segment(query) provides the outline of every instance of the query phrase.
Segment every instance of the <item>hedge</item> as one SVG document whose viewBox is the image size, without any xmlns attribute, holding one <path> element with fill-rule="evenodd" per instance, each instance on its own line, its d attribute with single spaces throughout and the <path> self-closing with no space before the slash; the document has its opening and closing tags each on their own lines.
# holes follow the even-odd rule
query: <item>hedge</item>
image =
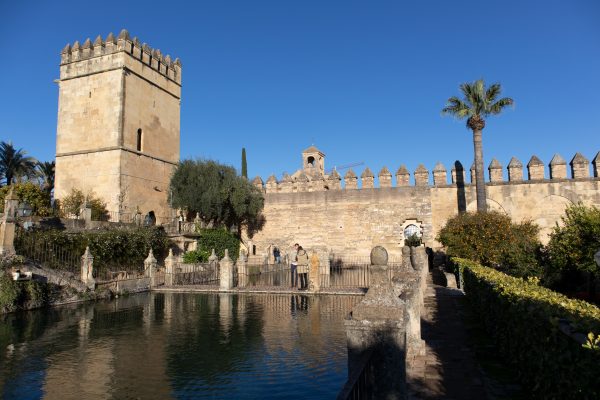
<svg viewBox="0 0 600 400">
<path fill-rule="evenodd" d="M 596 348 L 587 348 L 572 337 L 562 332 L 560 327 L 569 321 L 572 332 L 600 334 L 600 308 L 583 301 L 570 299 L 563 295 L 538 285 L 535 280 L 526 280 L 509 276 L 503 273 L 468 260 L 457 258 L 453 258 L 464 281 L 464 289 L 474 310 L 497 345 L 499 354 L 503 354 L 516 370 L 525 388 L 529 390 L 533 398 L 550 399 L 600 399 L 600 380 L 598 376 L 598 367 L 600 363 L 600 351 Z"/>
<path fill-rule="evenodd" d="M 226 248 L 228 249 L 229 257 L 235 262 L 238 257 L 240 246 L 240 240 L 236 235 L 225 229 L 220 228 L 216 229 L 200 229 L 198 241 L 199 245 L 199 249 L 204 254 L 210 255 L 213 248 L 220 261 L 224 257 L 224 253 Z"/>
</svg>

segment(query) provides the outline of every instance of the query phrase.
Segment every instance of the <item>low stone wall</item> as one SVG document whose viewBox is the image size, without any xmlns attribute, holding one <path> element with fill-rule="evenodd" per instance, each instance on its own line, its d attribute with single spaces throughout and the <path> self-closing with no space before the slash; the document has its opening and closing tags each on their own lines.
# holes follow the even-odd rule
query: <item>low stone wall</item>
<svg viewBox="0 0 600 400">
<path fill-rule="evenodd" d="M 406 374 L 407 364 L 425 351 L 425 344 L 421 337 L 421 315 L 424 305 L 424 296 L 428 271 L 428 258 L 424 247 L 403 248 L 403 265 L 395 269 L 391 280 L 387 264 L 387 251 L 378 245 L 371 253 L 371 285 L 363 301 L 355 307 L 345 322 L 348 351 L 348 381 L 337 399 L 354 398 L 357 393 L 365 390 L 373 394 L 372 398 L 403 399 L 407 397 L 406 382 Z M 370 354 L 367 360 L 366 354 Z"/>
</svg>

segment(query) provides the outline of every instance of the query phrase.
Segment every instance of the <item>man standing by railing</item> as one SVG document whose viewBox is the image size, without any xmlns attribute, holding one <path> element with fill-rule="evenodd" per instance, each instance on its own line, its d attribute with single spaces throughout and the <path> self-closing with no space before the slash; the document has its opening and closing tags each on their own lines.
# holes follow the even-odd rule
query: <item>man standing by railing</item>
<svg viewBox="0 0 600 400">
<path fill-rule="evenodd" d="M 290 261 L 291 259 L 291 288 L 296 288 L 297 286 L 298 276 L 297 269 L 298 265 L 297 256 L 299 247 L 299 243 L 295 243 L 293 251 L 292 250 Z"/>
</svg>

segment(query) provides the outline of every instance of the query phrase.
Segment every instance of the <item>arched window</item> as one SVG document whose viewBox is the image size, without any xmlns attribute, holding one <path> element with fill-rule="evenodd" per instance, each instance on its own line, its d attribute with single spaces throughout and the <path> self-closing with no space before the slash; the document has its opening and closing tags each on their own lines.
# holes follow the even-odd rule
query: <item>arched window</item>
<svg viewBox="0 0 600 400">
<path fill-rule="evenodd" d="M 141 152 L 142 150 L 142 130 L 141 128 L 137 130 L 137 144 L 136 149 Z"/>
<path fill-rule="evenodd" d="M 414 224 L 409 224 L 404 230 L 404 237 L 407 238 L 411 236 L 415 235 L 418 237 L 422 236 L 421 235 L 420 230 L 418 226 Z"/>
<path fill-rule="evenodd" d="M 314 168 L 315 164 L 315 158 L 311 156 L 310 155 L 307 159 L 307 163 L 308 165 L 312 165 Z"/>
</svg>

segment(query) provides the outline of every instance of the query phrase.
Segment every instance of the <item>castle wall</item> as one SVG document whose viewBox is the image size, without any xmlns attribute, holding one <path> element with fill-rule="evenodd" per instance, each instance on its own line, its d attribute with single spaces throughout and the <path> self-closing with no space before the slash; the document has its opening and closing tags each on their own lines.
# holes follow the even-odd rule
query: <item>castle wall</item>
<svg viewBox="0 0 600 400">
<path fill-rule="evenodd" d="M 371 189 L 350 191 L 330 191 L 291 193 L 274 193 L 266 194 L 264 212 L 266 223 L 263 229 L 251 239 L 257 247 L 257 254 L 261 254 L 272 243 L 284 250 L 297 242 L 307 249 L 333 250 L 337 257 L 368 257 L 373 246 L 380 245 L 386 247 L 391 257 L 400 258 L 403 241 L 403 223 L 409 219 L 417 219 L 423 223 L 425 239 L 431 242 L 432 224 L 431 214 L 430 187 L 404 187 L 400 188 Z"/>
<path fill-rule="evenodd" d="M 271 243 L 286 250 L 296 241 L 308 249 L 331 251 L 343 257 L 366 257 L 373 246 L 381 245 L 387 248 L 393 258 L 399 257 L 404 243 L 404 227 L 413 220 L 421 227 L 425 245 L 434 248 L 442 247 L 435 238 L 448 219 L 463 211 L 476 211 L 475 185 L 464 183 L 464 172 L 453 170 L 451 176 L 452 183 L 447 182 L 445 169 L 440 163 L 433 172 L 433 185 L 430 185 L 429 173 L 422 165 L 415 172 L 415 186 L 405 186 L 408 178 L 396 180 L 402 185 L 389 188 L 389 172 L 379 174 L 384 177 L 384 187 L 370 187 L 373 177 L 362 176 L 360 189 L 355 175 L 351 170 L 345 175 L 345 189 L 312 191 L 317 180 L 303 184 L 299 182 L 278 181 L 272 176 L 265 187 L 259 177 L 252 182 L 265 192 L 265 227 L 251 239 L 259 254 L 263 254 Z M 590 174 L 589 162 L 578 153 L 571 162 L 571 178 L 567 178 L 565 171 L 558 175 L 557 170 L 567 164 L 550 165 L 550 179 L 545 179 L 544 166 L 535 155 L 527 167 L 529 179 L 523 180 L 522 164 L 516 159 L 509 164 L 509 181 L 504 182 L 498 161 L 494 160 L 490 168 L 491 182 L 486 183 L 489 209 L 505 213 L 516 222 L 530 220 L 540 226 L 540 240 L 546 244 L 553 227 L 560 222 L 567 206 L 579 202 L 600 207 L 600 179 L 598 175 L 598 154 L 593 162 L 593 174 Z"/>
</svg>

